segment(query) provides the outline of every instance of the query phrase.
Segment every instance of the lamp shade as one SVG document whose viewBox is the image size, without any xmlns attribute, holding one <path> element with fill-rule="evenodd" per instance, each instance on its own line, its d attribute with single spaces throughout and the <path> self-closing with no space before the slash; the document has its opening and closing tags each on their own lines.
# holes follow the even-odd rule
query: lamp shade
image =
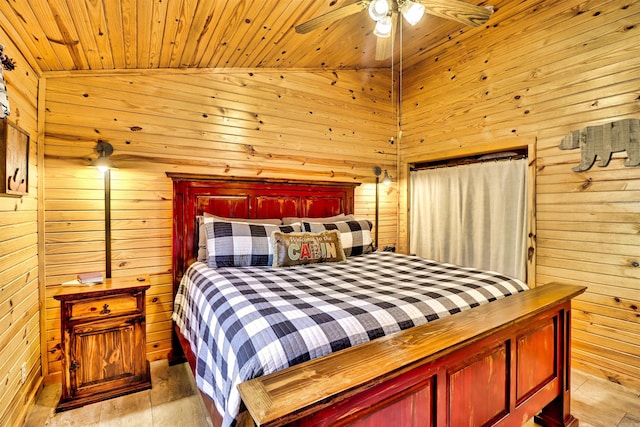
<svg viewBox="0 0 640 427">
<path fill-rule="evenodd" d="M 93 166 L 97 167 L 100 171 L 104 172 L 108 169 L 113 169 L 116 167 L 113 163 L 108 157 L 104 157 L 100 156 L 92 162 L 91 161 L 91 166 Z"/>
<path fill-rule="evenodd" d="M 387 0 L 373 0 L 369 6 L 369 14 L 372 19 L 377 22 L 381 20 L 386 17 L 389 11 L 389 4 Z"/>
<path fill-rule="evenodd" d="M 391 17 L 387 16 L 386 17 L 377 22 L 374 29 L 374 34 L 379 37 L 383 38 L 387 38 L 391 36 L 392 28 L 392 22 Z"/>
<path fill-rule="evenodd" d="M 403 16 L 408 23 L 413 26 L 419 22 L 422 18 L 424 14 L 425 10 L 425 6 L 419 3 L 407 0 L 400 6 L 400 10 Z"/>
<path fill-rule="evenodd" d="M 388 170 L 384 170 L 384 174 L 383 178 L 381 182 L 384 185 L 389 186 L 392 182 L 392 180 L 387 171 Z"/>
</svg>

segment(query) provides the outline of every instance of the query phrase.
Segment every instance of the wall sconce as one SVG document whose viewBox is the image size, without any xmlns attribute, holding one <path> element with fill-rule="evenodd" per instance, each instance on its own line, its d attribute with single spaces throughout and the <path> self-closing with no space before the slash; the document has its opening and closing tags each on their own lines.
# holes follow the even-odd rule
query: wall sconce
<svg viewBox="0 0 640 427">
<path fill-rule="evenodd" d="M 92 161 L 90 165 L 98 168 L 103 173 L 104 183 L 105 233 L 105 278 L 111 278 L 111 214 L 110 191 L 110 170 L 116 168 L 115 166 L 109 158 L 113 152 L 113 148 L 111 144 L 105 141 L 99 140 L 94 150 L 99 154 L 98 158 Z"/>
<path fill-rule="evenodd" d="M 392 180 L 387 171 L 388 170 L 384 170 L 384 174 L 383 178 L 381 182 L 383 185 L 388 186 L 392 183 Z"/>
<path fill-rule="evenodd" d="M 95 151 L 99 154 L 98 158 L 91 162 L 91 166 L 97 167 L 100 171 L 104 172 L 115 167 L 113 163 L 109 158 L 113 152 L 113 148 L 111 144 L 105 141 L 99 140 L 95 147 Z"/>
</svg>

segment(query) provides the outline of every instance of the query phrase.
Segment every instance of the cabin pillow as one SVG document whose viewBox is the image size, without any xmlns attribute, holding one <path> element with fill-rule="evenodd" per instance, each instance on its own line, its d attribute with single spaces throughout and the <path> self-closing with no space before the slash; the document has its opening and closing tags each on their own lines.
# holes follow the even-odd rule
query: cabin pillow
<svg viewBox="0 0 640 427">
<path fill-rule="evenodd" d="M 272 267 L 287 267 L 307 264 L 327 262 L 346 262 L 346 257 L 341 244 L 340 233 L 336 230 L 327 230 L 317 233 L 299 232 L 301 233 L 284 233 L 280 231 L 275 231 L 272 234 L 273 252 L 274 253 Z"/>
<path fill-rule="evenodd" d="M 310 222 L 325 223 L 339 221 L 355 220 L 355 218 L 352 214 L 347 215 L 342 213 L 337 215 L 328 217 L 313 218 L 309 217 L 284 217 L 281 222 L 286 225 L 306 221 Z"/>
<path fill-rule="evenodd" d="M 205 229 L 203 225 L 202 218 L 209 217 L 225 221 L 232 221 L 263 224 L 281 225 L 282 221 L 279 219 L 254 219 L 234 218 L 222 217 L 205 212 L 203 215 L 199 215 L 196 217 L 197 221 L 198 237 L 198 247 L 197 260 L 203 262 L 207 263 L 207 238 Z"/>
<path fill-rule="evenodd" d="M 303 222 L 303 227 L 306 232 L 319 232 L 325 230 L 338 230 L 340 234 L 342 246 L 346 256 L 354 256 L 374 252 L 373 241 L 371 234 L 371 222 L 367 220 L 354 220 L 350 221 L 341 221 L 330 223 Z"/>
<path fill-rule="evenodd" d="M 222 221 L 209 217 L 202 218 L 207 238 L 207 263 L 210 268 L 225 267 L 270 266 L 273 261 L 273 250 L 270 236 L 274 231 L 289 232 L 301 232 L 301 224 L 294 224 L 286 226 L 247 223 L 234 221 Z"/>
</svg>

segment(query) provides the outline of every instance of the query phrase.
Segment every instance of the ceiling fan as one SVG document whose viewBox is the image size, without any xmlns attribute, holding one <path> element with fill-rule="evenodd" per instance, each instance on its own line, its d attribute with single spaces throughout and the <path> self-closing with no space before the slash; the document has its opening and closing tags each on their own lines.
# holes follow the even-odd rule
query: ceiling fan
<svg viewBox="0 0 640 427">
<path fill-rule="evenodd" d="M 452 20 L 475 27 L 479 26 L 487 22 L 493 12 L 493 6 L 479 6 L 457 0 L 360 0 L 314 18 L 295 27 L 296 32 L 303 34 L 328 25 L 334 21 L 368 9 L 370 17 L 375 21 L 374 33 L 377 37 L 376 60 L 384 60 L 390 57 L 393 51 L 393 35 L 397 26 L 398 16 L 402 15 L 410 25 L 414 25 L 420 21 L 425 12 L 440 17 Z"/>
</svg>

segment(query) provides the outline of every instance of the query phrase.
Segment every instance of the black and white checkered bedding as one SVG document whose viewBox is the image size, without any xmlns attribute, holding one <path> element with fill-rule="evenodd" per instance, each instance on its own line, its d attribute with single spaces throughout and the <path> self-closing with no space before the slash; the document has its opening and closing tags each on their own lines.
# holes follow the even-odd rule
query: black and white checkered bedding
<svg viewBox="0 0 640 427">
<path fill-rule="evenodd" d="M 204 263 L 196 262 L 185 273 L 175 299 L 173 319 L 188 340 L 197 359 L 196 380 L 198 387 L 212 398 L 223 417 L 223 426 L 233 425 L 240 411 L 240 398 L 236 387 L 240 382 L 266 374 L 395 332 L 471 308 L 528 289 L 524 283 L 500 274 L 455 266 L 388 252 L 376 252 L 351 258 L 344 264 L 313 264 L 291 268 L 247 267 L 210 269 Z"/>
</svg>

